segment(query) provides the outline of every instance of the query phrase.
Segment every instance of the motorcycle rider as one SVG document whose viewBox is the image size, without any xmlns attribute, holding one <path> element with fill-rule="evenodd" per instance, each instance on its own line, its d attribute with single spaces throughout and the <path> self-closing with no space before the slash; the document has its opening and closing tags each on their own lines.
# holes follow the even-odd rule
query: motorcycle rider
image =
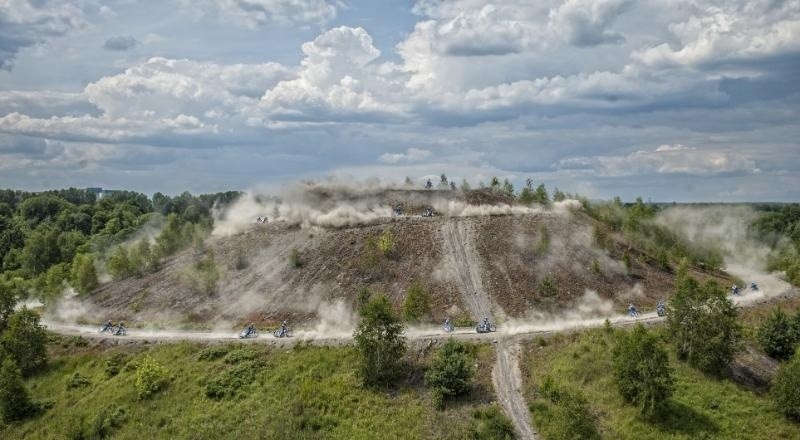
<svg viewBox="0 0 800 440">
<path fill-rule="evenodd" d="M 631 317 L 636 317 L 638 316 L 638 312 L 635 306 L 631 303 L 630 303 L 628 307 L 628 312 Z"/>
<path fill-rule="evenodd" d="M 112 330 L 114 326 L 111 320 L 108 320 L 101 331 L 101 333 Z"/>
<path fill-rule="evenodd" d="M 121 321 L 119 324 L 115 333 L 116 336 L 124 335 L 126 330 L 124 326 L 124 322 Z"/>
</svg>

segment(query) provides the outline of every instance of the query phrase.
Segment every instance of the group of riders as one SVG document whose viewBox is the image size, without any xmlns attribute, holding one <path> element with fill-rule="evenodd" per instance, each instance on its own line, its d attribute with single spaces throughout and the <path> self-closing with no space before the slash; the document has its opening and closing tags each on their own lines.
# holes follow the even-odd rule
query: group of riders
<svg viewBox="0 0 800 440">
<path fill-rule="evenodd" d="M 422 213 L 422 217 L 432 217 L 434 216 L 434 212 L 432 208 L 430 207 L 426 207 Z M 398 217 L 403 216 L 404 214 L 404 210 L 402 206 L 398 205 L 393 210 L 393 214 Z"/>
<path fill-rule="evenodd" d="M 123 321 L 121 321 L 116 325 L 109 319 L 99 331 L 101 333 L 108 333 L 115 336 L 124 336 L 128 333 Z M 496 331 L 496 326 L 490 322 L 489 318 L 484 316 L 482 320 L 476 327 L 477 333 L 486 333 Z M 278 328 L 273 333 L 274 337 L 278 338 L 291 337 L 291 332 L 285 319 Z M 239 337 L 242 339 L 258 337 L 258 332 L 253 322 L 240 332 Z M 656 312 L 659 317 L 665 316 L 667 312 L 665 300 L 661 299 L 656 306 Z M 450 318 L 446 318 L 442 329 L 448 334 L 454 331 L 455 327 Z M 636 318 L 640 315 L 638 310 L 633 303 L 629 303 L 627 310 L 629 316 Z M 740 295 L 742 290 L 738 285 L 734 284 L 731 288 L 732 295 Z M 760 287 L 755 283 L 751 283 L 749 287 L 750 291 L 758 291 Z"/>
</svg>

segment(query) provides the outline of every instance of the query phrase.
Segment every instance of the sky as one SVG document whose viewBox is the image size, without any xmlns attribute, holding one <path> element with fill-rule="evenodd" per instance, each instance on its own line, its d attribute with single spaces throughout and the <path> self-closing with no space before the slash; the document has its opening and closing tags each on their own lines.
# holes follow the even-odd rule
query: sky
<svg viewBox="0 0 800 440">
<path fill-rule="evenodd" d="M 800 201 L 800 0 L 495 0 L 165 0 L 152 2 L 80 0 L 0 0 L 0 187 L 33 190 L 74 186 L 172 193 L 258 188 L 275 190 L 290 181 L 332 178 L 360 182 L 376 177 L 385 182 L 402 182 L 407 176 L 420 185 L 442 173 L 459 183 L 466 179 L 473 188 L 495 176 L 519 186 L 527 179 L 593 198 L 643 198 L 658 201 Z"/>
</svg>

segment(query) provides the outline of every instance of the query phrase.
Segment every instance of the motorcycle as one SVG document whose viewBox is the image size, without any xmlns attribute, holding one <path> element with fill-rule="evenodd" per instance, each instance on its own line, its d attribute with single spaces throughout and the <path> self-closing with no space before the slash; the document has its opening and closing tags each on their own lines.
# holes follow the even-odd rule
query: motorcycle
<svg viewBox="0 0 800 440">
<path fill-rule="evenodd" d="M 240 332 L 239 337 L 241 339 L 253 338 L 257 338 L 258 336 L 258 331 L 254 328 L 245 328 Z"/>
<path fill-rule="evenodd" d="M 496 326 L 488 321 L 484 321 L 484 322 L 477 325 L 476 328 L 477 333 L 484 333 L 495 332 L 496 330 Z"/>
<path fill-rule="evenodd" d="M 451 333 L 453 330 L 454 332 L 454 327 L 452 323 L 449 322 L 449 320 L 444 323 L 443 328 L 446 333 Z"/>
<path fill-rule="evenodd" d="M 659 317 L 663 317 L 666 316 L 666 307 L 663 305 L 659 305 L 656 310 Z"/>
<path fill-rule="evenodd" d="M 126 336 L 127 334 L 127 329 L 121 325 L 117 327 L 117 329 L 112 334 L 115 336 Z"/>
<path fill-rule="evenodd" d="M 291 333 L 289 328 L 287 327 L 280 327 L 273 332 L 273 336 L 277 338 L 291 337 Z"/>
</svg>

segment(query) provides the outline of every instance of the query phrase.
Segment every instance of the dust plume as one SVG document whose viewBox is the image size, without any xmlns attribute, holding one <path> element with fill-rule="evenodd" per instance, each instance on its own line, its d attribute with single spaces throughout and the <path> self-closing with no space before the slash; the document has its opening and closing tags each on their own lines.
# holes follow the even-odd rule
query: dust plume
<svg viewBox="0 0 800 440">
<path fill-rule="evenodd" d="M 316 309 L 318 319 L 315 325 L 312 329 L 295 331 L 295 336 L 301 339 L 334 338 L 346 338 L 351 336 L 356 327 L 357 321 L 357 314 L 348 303 L 343 300 L 339 299 L 333 302 L 321 301 Z"/>
</svg>

